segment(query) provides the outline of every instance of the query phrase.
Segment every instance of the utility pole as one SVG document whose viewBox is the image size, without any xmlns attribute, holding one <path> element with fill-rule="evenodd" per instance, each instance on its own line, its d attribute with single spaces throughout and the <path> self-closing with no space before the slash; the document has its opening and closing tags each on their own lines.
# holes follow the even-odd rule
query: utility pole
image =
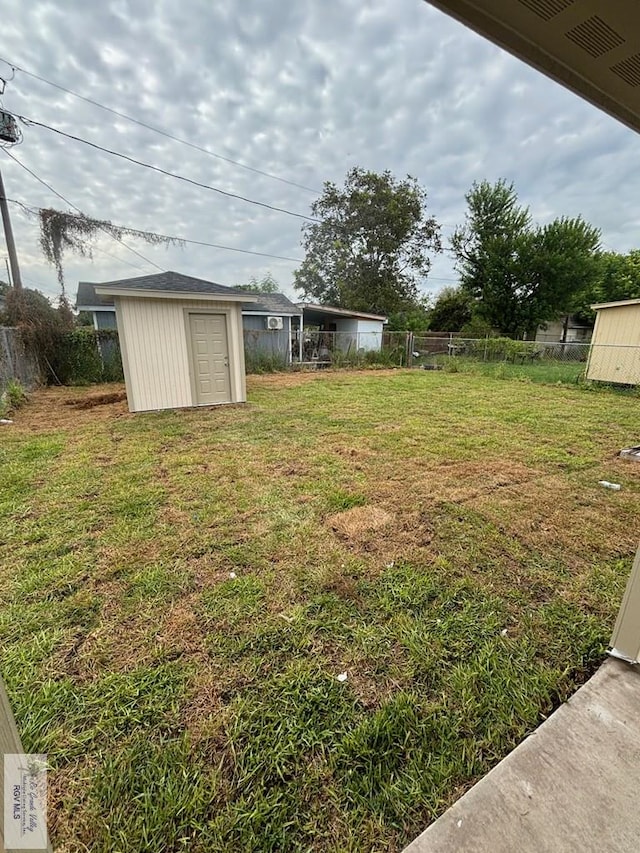
<svg viewBox="0 0 640 853">
<path fill-rule="evenodd" d="M 13 234 L 9 211 L 7 201 L 2 175 L 0 170 L 0 207 L 4 229 L 5 239 L 10 262 L 13 286 L 17 290 L 22 290 L 22 284 L 16 249 Z"/>
</svg>

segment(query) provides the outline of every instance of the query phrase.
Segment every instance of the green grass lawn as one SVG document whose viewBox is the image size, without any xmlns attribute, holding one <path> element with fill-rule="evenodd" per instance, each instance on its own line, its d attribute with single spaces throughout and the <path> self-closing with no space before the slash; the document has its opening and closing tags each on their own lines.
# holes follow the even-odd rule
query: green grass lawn
<svg viewBox="0 0 640 853">
<path fill-rule="evenodd" d="M 63 402 L 102 390 L 54 389 L 37 394 L 0 433 L 0 661 L 26 751 L 49 753 L 50 821 L 54 843 L 69 853 L 84 851 L 398 851 L 546 717 L 601 663 L 635 550 L 640 503 L 640 465 L 615 458 L 620 448 L 638 442 L 640 399 L 634 395 L 475 374 L 415 370 L 252 377 L 247 406 L 129 415 L 121 403 L 80 410 Z M 620 493 L 601 488 L 600 478 L 622 483 Z"/>
</svg>

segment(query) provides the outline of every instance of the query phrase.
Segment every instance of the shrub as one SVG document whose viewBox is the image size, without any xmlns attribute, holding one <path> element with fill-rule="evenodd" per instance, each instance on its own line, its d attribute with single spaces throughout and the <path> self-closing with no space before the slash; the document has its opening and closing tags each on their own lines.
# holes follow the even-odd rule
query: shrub
<svg viewBox="0 0 640 853">
<path fill-rule="evenodd" d="M 52 365 L 57 380 L 64 384 L 88 384 L 122 380 L 123 374 L 117 330 L 96 330 L 85 327 L 80 327 L 61 335 Z"/>
<path fill-rule="evenodd" d="M 17 379 L 9 379 L 4 390 L 0 396 L 0 417 L 4 417 L 24 404 L 27 400 L 27 395 L 25 390 L 21 384 Z"/>
<path fill-rule="evenodd" d="M 55 359 L 55 355 L 64 334 L 72 329 L 72 318 L 67 302 L 62 300 L 59 309 L 54 308 L 46 297 L 38 291 L 27 289 L 18 290 L 11 288 L 6 295 L 5 307 L 2 318 L 2 323 L 19 329 L 25 345 L 36 357 L 42 374 L 50 380 L 55 378 L 52 363 Z"/>
<path fill-rule="evenodd" d="M 18 379 L 10 379 L 6 385 L 4 393 L 9 407 L 13 409 L 18 408 L 27 401 L 27 393 Z"/>
<path fill-rule="evenodd" d="M 280 372 L 287 370 L 287 360 L 285 356 L 277 353 L 271 353 L 263 352 L 258 349 L 245 348 L 245 369 L 248 374 L 260 374 Z"/>
</svg>

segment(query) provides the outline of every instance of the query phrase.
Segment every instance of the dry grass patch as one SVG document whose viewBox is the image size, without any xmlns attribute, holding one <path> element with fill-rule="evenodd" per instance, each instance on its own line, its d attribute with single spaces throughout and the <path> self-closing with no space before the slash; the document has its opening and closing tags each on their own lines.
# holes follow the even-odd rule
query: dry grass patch
<svg viewBox="0 0 640 853">
<path fill-rule="evenodd" d="M 368 537 L 373 532 L 382 531 L 394 522 L 394 515 L 379 507 L 373 506 L 354 506 L 348 510 L 330 515 L 326 520 L 329 527 L 338 534 L 348 539 L 358 541 Z"/>
</svg>

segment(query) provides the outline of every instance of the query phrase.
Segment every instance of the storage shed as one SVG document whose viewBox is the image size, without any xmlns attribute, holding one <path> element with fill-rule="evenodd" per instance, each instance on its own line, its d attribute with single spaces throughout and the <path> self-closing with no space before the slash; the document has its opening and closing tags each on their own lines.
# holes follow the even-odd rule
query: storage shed
<svg viewBox="0 0 640 853">
<path fill-rule="evenodd" d="M 640 384 L 640 299 L 629 300 L 599 304 L 591 306 L 597 312 L 587 370 L 587 378 L 593 380 L 632 385 Z"/>
<path fill-rule="evenodd" d="M 95 285 L 95 293 L 102 297 L 112 297 L 115 307 L 129 407 L 132 412 L 173 408 L 246 402 L 246 394 L 241 309 L 242 303 L 255 302 L 253 295 L 214 283 L 171 272 Z"/>
</svg>

